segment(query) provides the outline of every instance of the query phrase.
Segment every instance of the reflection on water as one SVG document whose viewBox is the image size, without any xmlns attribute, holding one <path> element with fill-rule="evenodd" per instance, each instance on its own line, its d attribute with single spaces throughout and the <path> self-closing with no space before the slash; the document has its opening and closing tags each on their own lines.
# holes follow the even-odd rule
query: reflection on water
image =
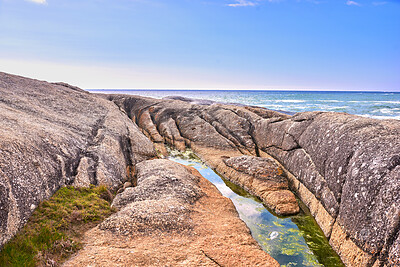
<svg viewBox="0 0 400 267">
<path fill-rule="evenodd" d="M 174 150 L 170 150 L 170 159 L 185 165 L 189 165 L 197 169 L 202 175 L 215 185 L 222 194 L 232 200 L 241 218 L 247 225 L 251 231 L 253 237 L 257 240 L 261 247 L 279 262 L 283 266 L 344 266 L 340 259 L 330 246 L 323 233 L 307 210 L 306 206 L 302 205 L 303 212 L 299 215 L 286 217 L 277 216 L 267 209 L 258 198 L 250 194 L 240 187 L 222 178 L 216 173 L 205 165 L 188 149 L 184 154 Z"/>
</svg>

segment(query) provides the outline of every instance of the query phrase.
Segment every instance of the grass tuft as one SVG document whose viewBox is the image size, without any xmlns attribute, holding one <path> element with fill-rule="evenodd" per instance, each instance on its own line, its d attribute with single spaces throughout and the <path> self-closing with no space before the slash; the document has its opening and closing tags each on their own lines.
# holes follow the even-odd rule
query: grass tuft
<svg viewBox="0 0 400 267">
<path fill-rule="evenodd" d="M 0 252 L 0 266 L 58 266 L 83 246 L 81 242 L 84 232 L 92 228 L 114 212 L 110 205 L 113 196 L 105 186 L 82 188 L 64 187 L 59 190 L 47 201 L 43 201 L 33 213 L 27 224 L 24 227 L 12 240 L 6 244 Z"/>
</svg>

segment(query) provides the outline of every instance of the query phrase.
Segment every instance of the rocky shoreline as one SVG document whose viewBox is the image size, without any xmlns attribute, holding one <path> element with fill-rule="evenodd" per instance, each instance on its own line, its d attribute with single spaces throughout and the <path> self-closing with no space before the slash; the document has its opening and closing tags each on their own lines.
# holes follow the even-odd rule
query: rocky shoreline
<svg viewBox="0 0 400 267">
<path fill-rule="evenodd" d="M 249 186 L 230 177 L 231 168 L 225 164 L 226 159 L 246 155 L 259 156 L 272 159 L 284 169 L 291 188 L 308 207 L 333 247 L 347 266 L 396 266 L 400 264 L 399 246 L 400 198 L 398 193 L 400 188 L 400 122 L 396 120 L 375 120 L 343 113 L 325 112 L 309 112 L 299 113 L 292 116 L 262 108 L 221 104 L 210 101 L 202 102 L 182 98 L 161 100 L 135 96 L 124 96 L 110 95 L 106 97 L 125 110 L 151 140 L 161 146 L 164 142 L 181 149 L 184 144 L 189 147 L 204 161 L 226 178 L 243 186 L 254 192 Z"/>
<path fill-rule="evenodd" d="M 306 204 L 334 248 L 347 266 L 400 266 L 400 195 L 400 122 L 396 120 L 374 120 L 342 113 L 322 112 L 307 112 L 290 115 L 257 107 L 224 104 L 180 98 L 158 99 L 127 95 L 95 95 L 65 84 L 52 84 L 0 72 L 0 239 L 0 246 L 9 240 L 25 223 L 36 206 L 64 185 L 86 186 L 103 184 L 115 190 L 128 181 L 138 186 L 127 188 L 115 197 L 113 205 L 121 210 L 88 233 L 87 245 L 69 264 L 90 263 L 93 255 L 96 259 L 105 258 L 104 264 L 111 264 L 113 253 L 134 264 L 156 264 L 157 262 L 141 262 L 139 255 L 145 255 L 155 247 L 160 247 L 159 253 L 171 253 L 178 240 L 187 239 L 186 247 L 195 247 L 196 251 L 186 249 L 192 258 L 157 258 L 161 265 L 187 261 L 194 264 L 216 264 L 212 259 L 228 265 L 237 262 L 278 264 L 255 244 L 246 227 L 239 219 L 231 203 L 219 195 L 215 188 L 193 172 L 181 166 L 156 159 L 157 153 L 166 154 L 165 143 L 183 151 L 188 146 L 206 163 L 226 178 L 259 196 L 276 214 L 293 214 L 299 211 L 294 195 L 289 188 Z M 214 229 L 219 234 L 211 237 L 207 230 L 217 218 L 211 216 L 216 211 L 226 215 L 227 228 Z M 137 239 L 144 245 L 134 252 L 135 257 L 124 257 L 130 246 L 120 247 L 116 242 L 133 245 Z M 215 238 L 216 256 L 204 249 L 206 238 Z M 177 181 L 155 179 L 149 169 L 159 170 L 158 177 L 177 177 Z M 236 244 L 235 252 L 229 252 L 226 242 Z M 160 244 L 160 234 L 171 242 Z M 199 235 L 195 238 L 188 233 L 197 231 Z M 225 209 L 214 204 L 223 201 Z M 127 238 L 125 232 L 135 238 Z"/>
</svg>

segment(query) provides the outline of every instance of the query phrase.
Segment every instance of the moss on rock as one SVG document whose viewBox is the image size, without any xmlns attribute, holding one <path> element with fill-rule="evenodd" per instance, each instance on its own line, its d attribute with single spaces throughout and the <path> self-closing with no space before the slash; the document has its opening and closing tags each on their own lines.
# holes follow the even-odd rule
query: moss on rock
<svg viewBox="0 0 400 267">
<path fill-rule="evenodd" d="M 34 212 L 26 225 L 10 242 L 5 245 L 0 253 L 0 266 L 58 266 L 70 256 L 82 247 L 81 241 L 84 232 L 98 224 L 111 214 L 113 210 L 110 205 L 110 200 L 108 196 L 111 194 L 105 186 L 84 188 L 64 187 L 60 189 L 48 200 L 42 202 Z"/>
</svg>

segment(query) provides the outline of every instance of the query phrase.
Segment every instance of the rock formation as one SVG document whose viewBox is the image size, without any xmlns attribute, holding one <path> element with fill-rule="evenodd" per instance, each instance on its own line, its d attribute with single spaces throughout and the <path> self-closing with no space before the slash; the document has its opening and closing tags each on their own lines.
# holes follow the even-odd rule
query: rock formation
<svg viewBox="0 0 400 267">
<path fill-rule="evenodd" d="M 108 266 L 219 266 L 280 266 L 277 262 L 261 249 L 251 236 L 248 228 L 238 216 L 232 202 L 221 195 L 217 189 L 194 169 L 168 160 L 157 159 L 142 162 L 137 165 L 138 186 L 128 188 L 114 199 L 113 206 L 118 207 L 119 211 L 107 219 L 99 226 L 88 232 L 86 236 L 86 246 L 74 257 L 67 262 L 64 266 L 85 266 L 89 265 Z"/>
<path fill-rule="evenodd" d="M 342 113 L 326 112 L 309 112 L 299 113 L 292 116 L 262 108 L 197 101 L 182 98 L 178 100 L 168 99 L 161 100 L 135 96 L 123 96 L 109 95 L 108 98 L 124 109 L 130 117 L 137 121 L 146 112 L 146 123 L 140 124 L 143 130 L 153 141 L 172 145 L 184 143 L 213 168 L 229 179 L 235 182 L 234 178 L 229 176 L 225 163 L 227 159 L 247 155 L 259 156 L 273 159 L 283 166 L 289 179 L 290 186 L 309 208 L 333 247 L 348 266 L 395 265 L 398 261 L 400 206 L 400 122 L 396 120 L 376 120 Z M 157 140 L 153 138 L 158 130 Z"/>
<path fill-rule="evenodd" d="M 85 257 L 101 251 L 107 245 L 107 253 L 123 254 L 137 242 L 123 234 L 131 235 L 144 244 L 153 244 L 151 248 L 143 246 L 132 254 L 143 259 L 148 251 L 172 251 L 172 243 L 186 250 L 193 257 L 184 259 L 175 254 L 174 263 L 212 264 L 213 260 L 228 263 L 241 260 L 227 251 L 226 242 L 239 242 L 236 253 L 251 263 L 257 261 L 247 257 L 254 254 L 264 260 L 269 259 L 254 243 L 242 222 L 238 221 L 231 203 L 219 195 L 214 188 L 203 179 L 174 164 L 151 159 L 157 156 L 154 147 L 162 154 L 166 153 L 164 142 L 183 151 L 188 146 L 209 165 L 222 175 L 258 195 L 277 213 L 292 213 L 298 209 L 287 186 L 306 204 L 334 248 L 347 266 L 399 266 L 400 240 L 400 122 L 396 120 L 376 120 L 341 113 L 325 112 L 307 112 L 290 115 L 257 107 L 217 103 L 210 101 L 175 98 L 161 100 L 129 95 L 94 95 L 64 83 L 52 84 L 0 72 L 0 247 L 21 228 L 40 201 L 49 197 L 63 185 L 87 186 L 91 184 L 104 184 L 115 190 L 126 183 L 123 192 L 116 197 L 113 205 L 121 210 L 88 234 L 89 244 L 75 260 L 86 264 Z M 204 237 L 210 238 L 222 249 L 215 255 L 206 249 Z M 158 255 L 151 264 L 161 263 L 170 264 L 170 260 Z M 221 214 L 220 225 L 229 225 L 216 229 L 214 213 Z M 138 187 L 129 187 L 129 182 L 134 185 L 137 177 Z M 200 235 L 195 237 L 190 235 L 190 230 Z M 182 243 L 180 237 L 184 236 L 188 241 Z M 140 258 L 131 263 L 141 264 Z"/>
<path fill-rule="evenodd" d="M 231 201 L 220 195 L 217 189 L 194 170 L 166 160 L 148 160 L 157 156 L 152 142 L 139 129 L 123 110 L 110 101 L 66 84 L 52 84 L 0 72 L 0 247 L 12 237 L 25 223 L 38 204 L 64 185 L 84 186 L 103 184 L 114 190 L 123 186 L 124 190 L 115 199 L 113 204 L 119 211 L 90 232 L 86 247 L 68 264 L 92 263 L 100 258 L 84 256 L 94 250 L 101 257 L 102 265 L 147 265 L 170 264 L 209 265 L 238 263 L 244 265 L 278 266 L 277 262 L 259 247 L 246 226 L 240 219 Z M 163 136 L 176 136 L 167 122 Z M 179 148 L 179 140 L 174 139 L 174 144 Z"/>
<path fill-rule="evenodd" d="M 288 189 L 286 174 L 282 173 L 274 176 L 270 170 L 281 171 L 280 166 L 271 158 L 267 159 L 251 158 L 252 164 L 257 163 L 263 165 L 264 172 L 271 174 L 267 180 L 266 174 L 262 177 L 253 173 L 248 173 L 238 170 L 226 163 L 233 160 L 245 162 L 243 155 L 258 155 L 258 149 L 253 141 L 253 137 L 249 134 L 252 126 L 250 121 L 274 114 L 283 118 L 289 117 L 288 115 L 252 107 L 243 107 L 214 104 L 210 106 L 211 101 L 194 101 L 202 105 L 191 103 L 189 99 L 181 98 L 177 101 L 167 100 L 162 102 L 153 99 L 117 96 L 108 96 L 115 101 L 120 107 L 124 107 L 131 118 L 136 120 L 143 133 L 159 146 L 155 146 L 164 154 L 166 149 L 162 147 L 165 142 L 181 150 L 185 150 L 185 144 L 191 147 L 201 158 L 229 180 L 245 188 L 261 198 L 267 206 L 280 215 L 290 215 L 300 211 L 294 195 Z M 273 180 L 280 181 L 280 186 L 271 184 Z M 239 116 L 236 112 L 243 113 L 244 117 Z M 225 161 L 231 156 L 232 160 Z"/>
<path fill-rule="evenodd" d="M 288 180 L 282 168 L 271 158 L 263 158 L 244 155 L 244 156 L 222 159 L 227 167 L 223 174 L 233 182 L 240 185 L 250 192 L 259 197 L 270 208 L 279 215 L 288 215 L 297 214 L 299 211 L 299 207 L 294 194 L 289 189 Z"/>
<path fill-rule="evenodd" d="M 7 74 L 0 72 L 0 237 L 0 247 L 18 231 L 41 201 L 48 198 L 62 186 L 69 185 L 86 186 L 90 184 L 104 184 L 114 189 L 126 181 L 131 179 L 133 167 L 136 163 L 157 156 L 152 143 L 142 134 L 138 128 L 115 104 L 76 88 L 62 84 L 53 84 Z"/>
</svg>

